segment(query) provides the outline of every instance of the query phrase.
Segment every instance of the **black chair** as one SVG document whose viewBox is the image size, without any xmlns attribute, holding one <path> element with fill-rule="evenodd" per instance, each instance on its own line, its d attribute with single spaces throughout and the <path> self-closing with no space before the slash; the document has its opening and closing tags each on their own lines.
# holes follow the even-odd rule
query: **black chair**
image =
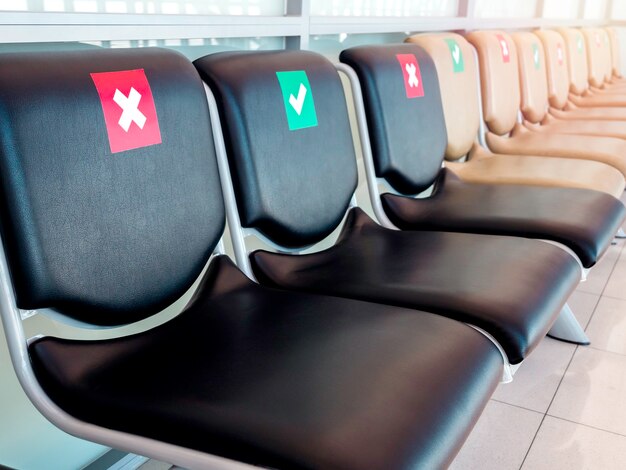
<svg viewBox="0 0 626 470">
<path fill-rule="evenodd" d="M 583 189 L 497 184 L 466 183 L 442 167 L 447 141 L 446 128 L 435 64 L 425 50 L 414 44 L 360 46 L 344 50 L 339 58 L 354 70 L 360 82 L 370 142 L 364 141 L 365 147 L 371 145 L 371 156 L 376 180 L 370 178 L 370 184 L 377 190 L 369 193 L 382 221 L 388 220 L 395 226 L 405 230 L 435 230 L 516 236 L 549 240 L 562 244 L 573 251 L 585 268 L 591 268 L 610 245 L 626 216 L 626 210 L 621 202 L 608 194 Z M 397 56 L 410 56 L 419 76 L 422 96 L 412 99 L 407 98 L 404 73 Z M 434 191 L 427 197 L 414 197 L 432 186 Z M 382 196 L 378 191 L 379 184 L 388 185 Z"/>
<path fill-rule="evenodd" d="M 318 54 L 300 51 L 219 53 L 198 59 L 194 63 L 214 93 L 225 134 L 226 156 L 218 154 L 230 167 L 237 204 L 227 199 L 230 229 L 235 235 L 238 265 L 251 269 L 262 284 L 293 290 L 327 294 L 426 310 L 473 324 L 494 337 L 503 348 L 511 364 L 520 363 L 547 333 L 580 278 L 580 270 L 574 258 L 559 248 L 540 241 L 497 236 L 436 232 L 400 232 L 380 227 L 358 207 L 348 209 L 357 184 L 357 169 L 344 94 L 338 73 L 330 62 Z M 345 219 L 338 241 L 328 249 L 303 255 L 288 252 L 319 243 L 340 226 Z M 248 254 L 243 237 L 251 233 L 259 234 L 284 253 L 261 250 Z"/>
<path fill-rule="evenodd" d="M 2 244 L 0 251 L 0 309 L 13 363 L 23 388 L 38 409 L 59 428 L 80 437 L 189 468 L 250 468 L 248 464 L 281 468 L 401 469 L 443 467 L 450 463 L 478 417 L 502 375 L 502 356 L 490 340 L 465 324 L 427 313 L 339 298 L 281 291 L 260 286 L 243 275 L 219 249 L 224 226 L 224 210 L 205 91 L 192 64 L 175 52 L 157 49 L 105 50 L 0 55 L 0 213 Z M 181 314 L 154 329 L 114 339 L 87 341 L 41 336 L 25 339 L 20 313 L 25 308 L 91 327 L 117 326 L 151 317 L 185 293 L 200 275 L 200 284 Z"/>
</svg>

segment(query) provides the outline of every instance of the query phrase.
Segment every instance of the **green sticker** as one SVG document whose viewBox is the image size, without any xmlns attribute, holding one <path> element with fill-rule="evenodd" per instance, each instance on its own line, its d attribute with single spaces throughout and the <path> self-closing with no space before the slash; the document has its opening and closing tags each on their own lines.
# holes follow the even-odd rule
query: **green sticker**
<svg viewBox="0 0 626 470">
<path fill-rule="evenodd" d="M 577 38 L 577 47 L 578 53 L 582 53 L 583 51 L 583 39 L 581 35 L 578 35 Z"/>
<path fill-rule="evenodd" d="M 533 54 L 533 60 L 535 68 L 536 69 L 540 69 L 540 55 L 539 48 L 538 44 L 534 43 L 532 44 Z"/>
<path fill-rule="evenodd" d="M 282 93 L 285 110 L 289 129 L 294 130 L 317 126 L 318 124 L 313 97 L 307 75 L 305 71 L 292 71 L 276 72 Z"/>
<path fill-rule="evenodd" d="M 464 71 L 464 61 L 462 52 L 455 39 L 450 38 L 446 38 L 445 40 L 449 48 L 453 64 L 453 71 L 456 73 Z"/>
</svg>

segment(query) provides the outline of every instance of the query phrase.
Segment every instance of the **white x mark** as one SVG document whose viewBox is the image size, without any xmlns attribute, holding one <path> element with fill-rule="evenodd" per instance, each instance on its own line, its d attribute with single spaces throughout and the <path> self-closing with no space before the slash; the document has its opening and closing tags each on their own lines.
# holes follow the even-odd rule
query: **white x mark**
<svg viewBox="0 0 626 470">
<path fill-rule="evenodd" d="M 409 63 L 405 64 L 405 68 L 407 72 L 409 75 L 408 79 L 408 83 L 410 87 L 416 87 L 419 85 L 419 81 L 416 75 L 416 66 L 413 64 L 407 64 Z"/>
<path fill-rule="evenodd" d="M 131 87 L 128 97 L 123 94 L 119 89 L 116 89 L 114 95 L 113 100 L 123 111 L 118 123 L 126 133 L 128 131 L 133 121 L 138 125 L 140 129 L 143 129 L 147 118 L 138 108 L 139 103 L 142 97 L 141 94 Z"/>
<path fill-rule="evenodd" d="M 508 56 L 509 54 L 508 46 L 506 41 L 503 38 L 500 42 L 502 48 L 502 52 L 504 56 Z"/>
</svg>

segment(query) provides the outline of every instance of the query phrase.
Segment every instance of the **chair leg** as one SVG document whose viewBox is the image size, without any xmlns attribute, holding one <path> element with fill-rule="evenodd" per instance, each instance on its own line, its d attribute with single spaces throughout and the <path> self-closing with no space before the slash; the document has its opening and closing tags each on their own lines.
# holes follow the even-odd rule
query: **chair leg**
<svg viewBox="0 0 626 470">
<path fill-rule="evenodd" d="M 581 345 L 589 345 L 590 341 L 581 326 L 577 320 L 568 304 L 565 304 L 560 313 L 556 321 L 548 333 L 548 336 L 563 341 Z"/>
</svg>

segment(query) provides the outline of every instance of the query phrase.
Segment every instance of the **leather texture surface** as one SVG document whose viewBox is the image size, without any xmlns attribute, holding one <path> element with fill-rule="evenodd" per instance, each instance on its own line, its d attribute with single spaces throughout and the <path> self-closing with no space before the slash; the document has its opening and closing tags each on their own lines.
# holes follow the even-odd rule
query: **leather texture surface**
<svg viewBox="0 0 626 470">
<path fill-rule="evenodd" d="M 99 425 L 156 439 L 265 467 L 288 469 L 332 469 L 355 470 L 447 468 L 499 382 L 503 360 L 493 344 L 478 332 L 458 322 L 422 312 L 336 298 L 293 293 L 263 288 L 249 281 L 225 256 L 214 259 L 190 305 L 176 319 L 146 332 L 122 338 L 92 342 L 47 337 L 34 342 L 29 348 L 36 374 L 47 393 L 68 413 Z"/>
<path fill-rule="evenodd" d="M 243 225 L 257 229 L 271 239 L 286 246 L 303 246 L 317 242 L 333 231 L 344 215 L 357 184 L 357 168 L 343 89 L 338 73 L 327 59 L 315 53 L 298 51 L 264 51 L 260 52 L 232 52 L 212 54 L 194 61 L 195 65 L 216 96 L 226 140 L 230 167 L 237 196 L 238 209 Z M 290 131 L 277 74 L 283 71 L 306 71 L 311 90 L 306 91 L 305 99 L 313 97 L 318 126 Z M 320 187 L 319 181 L 324 181 L 324 188 Z"/>
<path fill-rule="evenodd" d="M 488 132 L 486 138 L 488 146 L 493 152 L 498 153 L 521 155 L 533 155 L 593 160 L 608 164 L 616 168 L 626 176 L 626 141 L 617 138 L 579 135 L 534 132 L 522 126 L 517 125 L 511 136 L 507 138 L 498 136 Z"/>
<path fill-rule="evenodd" d="M 342 51 L 339 59 L 355 70 L 361 84 L 377 177 L 383 178 L 398 191 L 409 194 L 417 194 L 430 187 L 440 169 L 447 142 L 446 127 L 436 69 L 432 59 L 420 46 L 412 44 L 392 45 L 359 46 Z M 423 96 L 416 98 L 406 98 L 404 71 L 398 61 L 397 54 L 409 54 L 414 56 L 419 66 Z M 411 137 L 419 134 L 419 140 Z"/>
<path fill-rule="evenodd" d="M 518 32 L 510 34 L 517 51 L 519 70 L 519 78 L 521 89 L 521 110 L 525 119 L 533 123 L 541 122 L 546 114 L 548 102 L 548 89 L 546 69 L 546 64 L 543 47 L 538 37 L 530 32 Z M 564 49 L 561 54 L 565 54 Z"/>
<path fill-rule="evenodd" d="M 466 181 L 490 184 L 517 184 L 582 188 L 602 191 L 619 198 L 624 190 L 624 178 L 620 172 L 611 166 L 592 161 L 579 161 L 573 166 L 571 160 L 533 156 L 533 157 L 492 154 L 475 143 L 478 128 L 479 116 L 476 68 L 476 62 L 470 45 L 462 36 L 452 33 L 439 33 L 437 34 L 420 34 L 409 37 L 406 41 L 417 44 L 426 50 L 435 63 L 441 91 L 448 138 L 448 145 L 446 149 L 446 160 L 455 160 L 469 153 L 469 161 L 463 162 L 448 161 L 445 165 Z M 464 63 L 464 71 L 454 71 L 450 50 L 447 41 L 453 40 L 461 51 Z M 541 64 L 545 64 L 542 53 L 542 47 L 539 48 Z M 610 112 L 619 108 L 607 108 Z M 580 108 L 592 111 L 594 108 Z M 566 88 L 564 97 L 568 98 Z M 540 43 L 533 35 L 534 40 Z M 545 75 L 545 66 L 542 71 Z"/>
<path fill-rule="evenodd" d="M 602 192 L 569 188 L 554 188 L 468 183 L 461 180 L 452 173 L 444 170 L 437 182 L 432 195 L 426 198 L 412 198 L 388 194 L 382 196 L 383 205 L 388 216 L 395 225 L 404 230 L 434 230 L 504 235 L 551 240 L 562 244 L 574 251 L 586 268 L 592 267 L 609 246 L 626 216 L 626 210 L 619 200 Z"/>
<path fill-rule="evenodd" d="M 419 34 L 409 37 L 406 41 L 420 46 L 429 54 L 435 65 L 440 88 L 448 138 L 445 156 L 446 160 L 456 160 L 468 153 L 476 139 L 479 128 L 479 103 L 477 66 L 472 47 L 461 35 L 453 33 L 439 33 L 435 34 Z M 450 44 L 455 44 L 459 48 L 463 63 L 463 70 L 454 69 L 454 57 L 450 49 Z"/>
<path fill-rule="evenodd" d="M 414 184 L 405 189 L 394 183 L 395 190 L 411 195 L 424 188 L 415 185 L 424 177 L 423 167 L 431 164 L 439 150 L 440 157 L 433 166 L 438 173 L 434 196 L 417 199 L 383 194 L 382 201 L 387 213 L 393 223 L 402 229 L 419 229 L 482 233 L 548 239 L 562 243 L 574 250 L 587 268 L 593 266 L 609 245 L 626 215 L 622 203 L 605 194 L 568 189 L 527 187 L 519 185 L 495 187 L 491 185 L 464 183 L 453 175 L 449 176 L 440 168 L 446 127 L 435 118 L 431 119 L 430 126 L 422 132 L 423 124 L 437 107 L 432 102 L 424 101 L 424 107 L 413 104 L 419 99 L 407 99 L 404 93 L 403 78 L 396 56 L 401 51 L 415 55 L 419 63 L 426 96 L 431 89 L 430 85 L 438 79 L 432 61 L 424 59 L 425 52 L 415 44 L 410 47 L 404 46 L 363 46 L 343 51 L 341 59 L 358 71 L 363 87 L 370 133 L 376 136 L 373 157 L 380 167 L 392 162 L 398 162 L 396 172 Z M 522 44 L 531 48 L 526 60 L 533 60 L 533 43 L 539 48 L 539 40 L 531 33 L 522 37 Z M 419 130 L 419 139 L 409 139 L 414 122 Z M 543 93 L 543 108 L 547 107 L 547 93 Z M 394 78 L 399 89 L 391 94 Z M 597 217 L 590 228 L 588 217 Z M 427 187 L 436 179 L 429 175 Z M 436 139 L 434 149 L 428 146 Z M 384 145 L 379 142 L 384 134 Z"/>
<path fill-rule="evenodd" d="M 213 149 L 208 112 L 201 81 L 190 62 L 178 53 L 162 49 L 95 50 L 10 54 L 0 55 L 0 177 L 2 233 L 20 309 L 51 307 L 79 320 L 101 325 L 126 324 L 160 310 L 184 293 L 201 272 L 223 230 L 224 212 Z M 131 70 L 144 69 L 154 100 L 163 143 L 111 154 L 102 106 L 90 73 Z"/>
<path fill-rule="evenodd" d="M 287 289 L 359 299 L 429 311 L 478 326 L 493 335 L 506 352 L 511 363 L 518 363 L 527 356 L 544 336 L 554 321 L 561 307 L 579 281 L 580 270 L 574 258 L 556 246 L 535 240 L 483 235 L 424 231 L 400 231 L 385 229 L 374 222 L 360 208 L 349 211 L 346 224 L 336 245 L 324 251 L 305 255 L 293 255 L 256 251 L 250 255 L 255 274 L 261 283 Z"/>
<path fill-rule="evenodd" d="M 511 131 L 517 121 L 517 114 L 521 103 L 517 53 L 514 43 L 510 36 L 503 31 L 475 31 L 466 35 L 466 39 L 476 48 L 480 71 L 480 81 L 482 93 L 482 103 L 484 120 L 491 131 L 499 135 L 505 134 Z M 509 60 L 505 61 L 500 38 L 505 42 Z"/>
<path fill-rule="evenodd" d="M 476 144 L 470 153 L 469 161 L 460 163 L 454 162 L 446 162 L 446 167 L 464 181 L 475 183 L 492 184 L 516 184 L 534 186 L 563 187 L 588 189 L 601 191 L 617 198 L 621 197 L 625 188 L 625 180 L 621 172 L 615 168 L 606 164 L 591 160 L 578 160 L 574 163 L 569 159 L 565 158 L 496 154 L 492 154 Z"/>
</svg>

